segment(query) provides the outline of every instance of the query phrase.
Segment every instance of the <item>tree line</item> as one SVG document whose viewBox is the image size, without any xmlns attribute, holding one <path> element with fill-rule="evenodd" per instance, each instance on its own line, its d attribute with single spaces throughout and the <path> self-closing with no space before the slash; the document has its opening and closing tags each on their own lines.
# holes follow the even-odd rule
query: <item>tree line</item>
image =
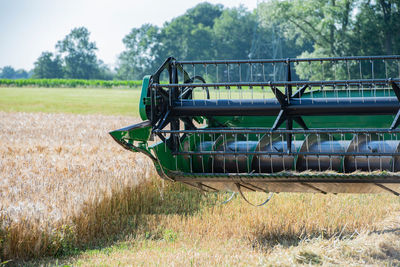
<svg viewBox="0 0 400 267">
<path fill-rule="evenodd" d="M 26 79 L 31 77 L 33 73 L 33 70 L 29 71 L 29 72 L 23 69 L 20 69 L 16 70 L 11 66 L 4 66 L 6 67 L 0 68 L 0 79 Z"/>
<path fill-rule="evenodd" d="M 110 70 L 96 55 L 96 43 L 90 40 L 90 32 L 85 27 L 75 28 L 62 40 L 58 41 L 55 47 L 57 52 L 43 52 L 36 62 L 32 73 L 34 78 L 101 79 L 137 80 L 154 72 L 169 55 L 182 60 L 270 58 L 342 56 L 400 54 L 400 0 L 281 0 L 269 0 L 258 5 L 255 10 L 250 11 L 241 6 L 233 8 L 226 8 L 219 4 L 201 3 L 160 27 L 148 23 L 133 29 L 122 39 L 126 49 L 119 55 L 115 70 Z M 10 70 L 5 67 L 0 74 L 0 78 Z"/>
<path fill-rule="evenodd" d="M 138 28 L 133 28 L 129 34 L 123 39 L 126 49 L 119 57 L 119 62 L 117 72 L 118 77 L 122 79 L 140 79 L 144 74 L 153 72 L 167 56 L 172 55 L 182 60 L 217 59 L 227 59 L 311 57 L 360 56 L 400 54 L 400 0 L 270 0 L 259 4 L 254 11 L 250 12 L 242 7 L 234 8 L 224 8 L 223 6 L 206 3 L 199 4 L 182 15 L 166 23 L 161 27 L 146 24 Z M 295 69 L 300 78 L 307 76 L 306 70 L 300 67 Z"/>
</svg>

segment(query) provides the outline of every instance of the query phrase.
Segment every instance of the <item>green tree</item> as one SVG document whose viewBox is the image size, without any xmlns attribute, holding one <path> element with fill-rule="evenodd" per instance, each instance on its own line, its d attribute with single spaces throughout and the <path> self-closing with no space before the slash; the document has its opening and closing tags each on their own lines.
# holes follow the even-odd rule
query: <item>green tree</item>
<svg viewBox="0 0 400 267">
<path fill-rule="evenodd" d="M 355 17 L 353 38 L 350 46 L 352 50 L 357 51 L 362 55 L 371 55 L 386 54 L 388 55 L 400 53 L 400 1 L 387 1 L 381 0 L 379 1 L 362 1 L 357 8 L 358 10 L 357 14 Z"/>
<path fill-rule="evenodd" d="M 78 27 L 80 28 L 75 28 L 62 40 L 57 42 L 56 47 L 61 55 L 63 56 L 64 62 L 64 73 L 66 78 L 85 79 L 93 79 L 98 78 L 100 73 L 98 61 L 95 52 L 97 49 L 95 42 L 89 41 L 90 33 L 85 27 Z"/>
<path fill-rule="evenodd" d="M 99 67 L 99 77 L 98 75 L 97 79 L 106 80 L 110 80 L 114 79 L 115 75 L 115 74 L 112 70 L 111 72 L 110 68 L 101 60 L 98 61 Z"/>
<path fill-rule="evenodd" d="M 61 56 L 56 56 L 52 54 L 54 53 L 48 52 L 43 52 L 34 64 L 33 75 L 34 78 L 63 78 L 63 72 L 62 61 L 60 57 Z"/>
<path fill-rule="evenodd" d="M 29 78 L 29 74 L 26 70 L 22 69 L 18 69 L 15 73 L 15 78 L 18 79 L 25 79 Z"/>
<path fill-rule="evenodd" d="M 223 5 L 213 5 L 209 3 L 201 3 L 186 11 L 185 14 L 174 19 L 170 22 L 164 24 L 164 26 L 161 30 L 161 36 L 160 38 L 163 45 L 160 48 L 159 53 L 162 58 L 172 55 L 183 60 L 192 60 L 209 59 L 215 57 L 215 46 L 213 28 L 216 22 L 220 17 L 223 12 Z"/>
<path fill-rule="evenodd" d="M 328 56 L 338 56 L 347 52 L 346 46 L 350 39 L 352 26 L 351 19 L 353 8 L 356 2 L 355 0 L 310 0 L 300 1 L 302 0 L 284 1 L 273 0 L 260 6 L 262 16 L 264 21 L 273 21 L 279 23 L 281 31 L 283 31 L 286 39 L 298 42 L 298 44 L 302 44 L 310 42 L 314 45 L 314 49 Z"/>
<path fill-rule="evenodd" d="M 223 6 L 220 4 L 214 5 L 207 2 L 204 2 L 199 4 L 192 8 L 186 11 L 185 15 L 190 18 L 193 23 L 193 24 L 197 25 L 202 24 L 203 26 L 212 28 L 214 25 L 215 20 L 220 17 L 223 11 Z"/>
<path fill-rule="evenodd" d="M 1 72 L 0 74 L 0 78 L 9 79 L 15 79 L 16 72 L 14 68 L 11 66 L 7 66 L 3 67 Z"/>
<path fill-rule="evenodd" d="M 154 66 L 154 62 L 157 55 L 156 51 L 159 44 L 159 28 L 150 24 L 145 24 L 138 28 L 133 28 L 129 34 L 123 38 L 123 42 L 126 48 L 119 56 L 118 60 L 117 77 L 121 79 L 134 80 L 143 78 L 144 75 L 149 73 L 150 69 Z"/>
<path fill-rule="evenodd" d="M 174 56 L 182 60 L 200 59 L 213 58 L 215 54 L 213 26 L 215 22 L 222 13 L 223 8 L 222 5 L 214 5 L 207 3 L 202 3 L 190 9 L 183 15 L 178 17 L 167 23 L 161 28 L 149 24 L 145 24 L 139 28 L 133 28 L 129 34 L 123 38 L 123 42 L 126 48 L 119 56 L 117 72 L 120 79 L 140 79 L 146 74 L 153 73 L 168 56 Z"/>
<path fill-rule="evenodd" d="M 244 59 L 249 58 L 253 34 L 256 23 L 256 17 L 241 6 L 240 8 L 225 9 L 221 15 L 216 21 L 213 29 L 215 37 L 216 49 L 216 58 L 221 59 Z"/>
<path fill-rule="evenodd" d="M 297 0 L 291 1 L 287 0 L 281 1 L 273 0 L 261 5 L 260 10 L 264 24 L 276 23 L 287 42 L 296 43 L 305 48 L 304 43 L 309 42 L 313 48 L 304 50 L 297 55 L 303 57 L 313 57 L 367 55 L 400 54 L 400 0 L 381 0 L 377 1 L 363 0 L 307 0 L 303 1 Z M 346 79 L 350 77 L 361 77 L 359 72 L 360 65 L 344 62 L 336 64 L 326 62 L 322 64 L 317 63 L 296 65 L 296 73 L 302 79 Z M 374 68 L 376 77 L 385 77 L 386 68 L 385 64 L 377 62 Z M 365 69 L 371 67 L 369 62 L 363 62 L 361 67 Z M 362 78 L 373 77 L 367 73 Z"/>
</svg>

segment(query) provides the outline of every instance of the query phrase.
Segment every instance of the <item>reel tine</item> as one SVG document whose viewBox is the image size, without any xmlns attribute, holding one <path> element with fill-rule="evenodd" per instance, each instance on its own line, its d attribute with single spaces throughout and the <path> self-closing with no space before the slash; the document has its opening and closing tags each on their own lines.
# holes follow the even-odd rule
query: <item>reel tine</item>
<svg viewBox="0 0 400 267">
<path fill-rule="evenodd" d="M 305 137 L 306 143 L 306 152 L 309 152 L 310 151 L 309 146 L 309 140 L 308 136 Z M 309 170 L 309 161 L 308 163 L 309 157 L 307 156 L 305 156 L 306 162 L 306 170 Z"/>
<path fill-rule="evenodd" d="M 250 156 L 248 153 L 246 157 L 247 172 L 251 172 L 250 164 L 249 162 Z M 246 137 L 246 152 L 250 152 L 249 145 L 249 135 L 247 132 Z"/>
<path fill-rule="evenodd" d="M 192 153 L 190 156 L 189 154 L 190 160 L 189 164 L 190 166 L 190 172 L 193 173 L 194 173 L 193 168 L 193 156 L 194 156 Z M 191 137 L 192 139 L 193 134 L 189 134 L 189 138 L 188 136 L 189 142 L 188 147 L 190 150 L 191 141 Z M 195 142 L 193 142 L 193 143 L 195 147 Z"/>
<path fill-rule="evenodd" d="M 241 84 L 242 80 L 242 75 L 241 66 L 242 66 L 239 62 L 238 65 L 239 77 L 239 81 Z"/>
<path fill-rule="evenodd" d="M 273 163 L 273 158 L 272 160 L 273 155 L 270 155 L 271 170 L 272 174 L 274 172 Z M 273 147 L 272 138 L 272 134 L 269 134 L 270 138 L 269 137 L 270 141 L 269 143 L 270 147 L 270 150 L 273 151 L 272 149 Z"/>
<path fill-rule="evenodd" d="M 239 165 L 238 158 L 237 154 L 234 155 L 235 159 L 236 167 L 236 172 L 239 173 Z M 238 142 L 237 138 L 237 134 L 233 135 L 235 136 L 235 152 L 238 152 L 237 146 Z"/>
<path fill-rule="evenodd" d="M 226 154 L 224 154 L 223 157 L 223 172 L 226 173 Z M 226 152 L 226 134 L 223 134 L 223 151 Z"/>
<path fill-rule="evenodd" d="M 263 63 L 261 63 L 262 67 L 262 73 L 263 81 L 266 82 L 265 71 L 265 64 Z"/>
<path fill-rule="evenodd" d="M 227 68 L 226 72 L 227 70 L 227 81 L 229 84 L 230 80 L 229 66 L 229 65 L 227 62 L 226 66 Z"/>
<path fill-rule="evenodd" d="M 367 154 L 368 171 L 370 172 L 372 171 L 371 169 L 371 165 L 370 158 Z M 372 142 L 372 138 L 371 134 L 366 134 L 366 138 L 367 142 Z"/>
<path fill-rule="evenodd" d="M 215 173 L 214 166 L 214 159 L 215 159 L 213 155 L 211 155 L 211 161 L 212 167 L 211 165 L 212 173 Z M 216 138 L 215 139 L 215 134 L 212 134 L 212 141 L 213 147 L 215 146 Z"/>
<path fill-rule="evenodd" d="M 261 134 L 258 134 L 258 152 L 261 152 Z M 257 158 L 258 158 L 258 168 L 259 168 L 258 172 L 261 173 L 261 154 L 259 154 Z"/>
<path fill-rule="evenodd" d="M 400 60 L 397 60 L 398 73 L 398 77 L 396 77 L 400 79 Z"/>
<path fill-rule="evenodd" d="M 253 70 L 252 63 L 249 63 L 250 73 L 250 77 L 249 81 L 252 82 L 253 80 Z"/>
<path fill-rule="evenodd" d="M 317 139 L 318 151 L 321 152 L 322 152 L 321 145 L 321 138 L 319 134 L 317 134 Z M 321 164 L 319 155 L 317 154 L 318 168 L 320 172 L 321 170 Z"/>
<path fill-rule="evenodd" d="M 236 192 L 232 192 L 231 196 L 226 200 L 221 203 L 220 204 L 220 205 L 224 205 L 228 203 L 233 200 L 234 196 L 235 198 L 237 194 Z"/>
<path fill-rule="evenodd" d="M 201 156 L 201 166 L 203 174 L 205 172 L 204 163 L 204 159 L 205 155 L 203 153 Z M 201 144 L 204 142 L 204 139 L 202 142 L 202 134 L 199 134 L 200 144 Z M 200 145 L 200 152 L 204 152 L 203 151 L 202 145 Z"/>
<path fill-rule="evenodd" d="M 280 134 L 282 142 L 282 152 L 286 152 L 285 149 L 285 143 L 286 143 L 284 139 L 284 134 Z M 283 170 L 286 170 L 285 165 L 285 159 L 283 155 L 279 156 L 282 158 L 282 162 Z M 288 149 L 286 146 L 286 150 Z"/>
<path fill-rule="evenodd" d="M 218 64 L 214 65 L 216 66 L 216 82 L 219 83 L 219 78 L 218 75 L 219 77 L 218 73 L 219 75 L 218 70 Z"/>
<path fill-rule="evenodd" d="M 332 134 L 328 134 L 328 139 L 330 146 L 330 151 L 331 153 L 334 152 L 333 145 L 333 139 Z M 333 156 L 329 155 L 329 170 L 331 171 L 333 170 L 332 161 L 332 157 Z"/>
<path fill-rule="evenodd" d="M 260 207 L 263 206 L 269 202 L 272 198 L 274 194 L 273 192 L 269 192 L 269 195 L 265 201 L 259 204 L 254 204 L 249 201 L 244 195 L 241 189 L 241 187 L 240 183 L 236 183 L 235 185 L 236 185 L 238 191 L 241 196 L 246 202 L 252 206 L 256 207 Z"/>
</svg>

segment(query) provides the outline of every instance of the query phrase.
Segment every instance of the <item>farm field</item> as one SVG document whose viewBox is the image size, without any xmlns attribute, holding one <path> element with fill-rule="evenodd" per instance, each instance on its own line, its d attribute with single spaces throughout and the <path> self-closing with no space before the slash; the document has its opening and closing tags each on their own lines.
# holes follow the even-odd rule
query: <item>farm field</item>
<svg viewBox="0 0 400 267">
<path fill-rule="evenodd" d="M 33 88 L 25 87 L 21 88 L 9 87 L 0 87 L 0 110 L 8 112 L 37 112 L 60 113 L 89 114 L 101 114 L 122 115 L 135 116 L 137 113 L 140 93 L 140 89 L 103 89 L 81 88 Z"/>
<path fill-rule="evenodd" d="M 23 87 L 19 88 L 11 87 L 0 87 L 0 110 L 8 112 L 36 112 L 59 113 L 88 114 L 121 115 L 134 116 L 138 116 L 138 108 L 141 88 L 121 89 L 76 88 L 41 88 Z M 217 96 L 231 98 L 255 97 L 266 98 L 273 97 L 272 92 L 265 90 L 265 92 L 258 91 L 251 96 L 249 92 L 241 93 L 237 90 L 233 90 L 230 95 L 225 91 L 221 93 L 214 90 L 210 90 L 210 94 L 213 98 Z M 205 98 L 204 91 L 197 89 L 195 92 L 196 97 L 200 99 Z"/>
<path fill-rule="evenodd" d="M 137 105 L 139 90 L 86 89 L 0 88 L 0 111 L 0 263 L 10 260 L 7 264 L 96 266 L 100 265 L 179 266 L 193 265 L 210 266 L 261 266 L 326 265 L 358 266 L 365 264 L 375 266 L 400 265 L 400 198 L 390 195 L 276 194 L 267 206 L 256 208 L 237 198 L 225 205 L 219 205 L 226 195 L 203 195 L 198 191 L 176 183 L 164 182 L 156 176 L 153 166 L 144 156 L 125 151 L 108 136 L 107 132 L 137 122 Z M 259 192 L 248 196 L 254 201 L 261 201 L 265 196 Z"/>
</svg>

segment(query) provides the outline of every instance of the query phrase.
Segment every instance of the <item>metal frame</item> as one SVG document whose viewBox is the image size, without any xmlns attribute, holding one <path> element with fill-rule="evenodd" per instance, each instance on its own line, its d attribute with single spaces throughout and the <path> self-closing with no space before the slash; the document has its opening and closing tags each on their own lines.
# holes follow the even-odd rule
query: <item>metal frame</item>
<svg viewBox="0 0 400 267">
<path fill-rule="evenodd" d="M 214 168 L 192 171 L 194 158 L 204 164 L 204 158 L 213 164 L 215 158 L 220 157 L 224 163 L 227 157 L 234 164 L 240 156 L 246 165 L 254 163 L 253 158 L 264 156 L 272 158 L 287 158 L 294 159 L 293 167 L 304 158 L 341 158 L 341 165 L 350 158 L 367 159 L 369 168 L 369 159 L 375 160 L 375 165 L 383 159 L 400 162 L 400 117 L 400 55 L 388 56 L 285 59 L 228 60 L 180 61 L 170 57 L 162 65 L 149 79 L 147 91 L 142 94 L 143 110 L 149 121 L 146 133 L 160 138 L 161 142 L 150 146 L 140 137 L 135 137 L 139 130 L 135 128 L 125 128 L 115 131 L 112 136 L 128 149 L 150 155 L 159 172 L 165 177 L 194 186 L 204 191 L 218 191 L 219 186 L 225 183 L 250 190 L 265 190 L 256 183 L 272 184 L 277 183 L 293 183 L 320 193 L 332 192 L 330 187 L 327 191 L 317 183 L 346 184 L 369 184 L 398 196 L 398 187 L 390 188 L 391 184 L 400 184 L 400 175 L 382 167 L 387 172 L 331 173 L 313 171 L 306 173 L 286 170 L 283 166 L 283 171 L 268 173 L 260 169 L 258 173 L 253 171 L 226 171 L 214 172 Z M 316 129 L 309 117 L 320 116 L 333 116 L 331 120 L 351 116 L 369 115 L 373 116 L 388 115 L 395 115 L 390 127 L 386 128 L 371 128 L 382 126 L 378 123 L 370 122 L 366 128 L 326 128 Z M 294 76 L 293 65 L 303 63 L 320 62 L 322 66 L 347 67 L 348 79 L 341 79 L 347 75 L 341 75 L 338 80 L 336 75 L 330 75 L 330 80 L 293 80 Z M 238 66 L 239 74 L 234 77 L 241 77 L 242 71 L 240 65 L 249 65 L 246 70 L 263 69 L 265 64 L 285 66 L 285 77 L 281 80 L 267 80 L 264 75 L 249 81 L 229 80 L 230 66 Z M 302 150 L 298 147 L 292 146 L 292 142 L 299 143 L 299 136 L 303 136 L 301 147 L 312 135 L 343 136 L 338 142 L 346 142 L 357 149 L 333 150 Z M 269 99 L 213 99 L 209 93 L 221 90 L 247 90 L 247 87 L 271 91 L 274 97 Z M 254 149 L 254 143 L 261 148 L 261 136 L 271 136 L 280 135 L 284 149 L 273 151 Z M 392 141 L 390 150 L 370 148 L 358 152 L 359 143 L 358 138 L 364 136 L 370 142 L 374 141 L 371 136 L 379 136 L 383 146 Z M 252 141 L 253 150 L 226 150 L 227 140 L 226 135 L 231 135 L 231 142 L 237 141 L 239 135 L 247 136 L 241 142 Z M 207 66 L 216 66 L 216 83 L 206 79 L 195 73 L 195 66 L 203 66 L 207 74 Z M 380 60 L 384 62 L 385 77 L 376 78 L 374 74 L 374 62 Z M 235 123 L 221 124 L 226 116 L 228 121 L 233 117 L 244 117 L 246 124 Z M 350 79 L 349 66 L 357 68 L 359 64 L 360 70 L 359 79 Z M 226 66 L 228 80 L 218 79 L 218 66 Z M 194 88 L 204 89 L 204 99 L 194 99 Z M 370 61 L 371 68 L 367 75 L 361 73 L 361 67 L 368 65 Z M 205 151 L 201 149 L 202 142 L 215 143 Z M 269 117 L 268 124 L 257 124 L 260 120 L 254 117 L 261 118 Z M 162 83 L 161 76 L 163 72 L 167 72 L 168 83 Z M 325 97 L 316 97 L 312 97 L 313 92 L 325 92 Z M 196 125 L 205 119 L 208 124 L 205 128 L 200 128 Z M 358 97 L 356 91 L 369 91 L 367 96 Z M 398 69 L 399 77 L 388 78 Z M 343 90 L 350 93 L 346 96 L 336 93 Z M 393 59 L 391 70 L 387 71 L 387 64 L 391 64 Z M 191 141 L 190 136 L 197 136 L 198 140 Z M 384 65 L 375 65 L 381 72 Z M 301 128 L 293 129 L 295 121 Z M 193 69 L 192 76 L 188 73 L 191 65 Z M 285 121 L 286 129 L 280 128 Z M 182 149 L 184 141 L 188 147 Z M 206 135 L 214 136 L 207 140 Z M 353 145 L 352 137 L 357 138 Z M 217 146 L 217 137 L 221 137 Z M 326 97 L 327 91 L 331 96 Z"/>
<path fill-rule="evenodd" d="M 358 115 L 391 114 L 396 115 L 390 128 L 395 129 L 400 123 L 400 90 L 399 86 L 400 78 L 341 80 L 317 81 L 292 81 L 291 63 L 310 62 L 332 62 L 369 61 L 373 64 L 373 60 L 400 60 L 400 55 L 391 56 L 351 57 L 285 59 L 233 60 L 191 61 L 178 61 L 172 57 L 168 58 L 151 79 L 149 87 L 151 102 L 150 117 L 153 124 L 153 133 L 157 134 L 173 151 L 177 151 L 178 138 L 175 133 L 171 132 L 171 137 L 168 141 L 156 130 L 163 130 L 169 123 L 172 130 L 179 130 L 179 119 L 183 122 L 186 129 L 196 129 L 192 118 L 196 116 L 236 116 L 239 108 L 241 116 L 278 116 L 271 129 L 276 130 L 286 121 L 286 130 L 292 130 L 294 121 L 304 129 L 309 129 L 301 116 L 310 115 L 347 115 L 351 114 Z M 203 83 L 194 83 L 195 77 L 190 78 L 188 74 L 184 69 L 183 65 L 211 65 L 252 64 L 274 64 L 281 63 L 286 64 L 286 81 L 242 82 L 207 83 L 200 77 Z M 344 98 L 326 100 L 302 99 L 301 96 L 308 87 L 317 86 L 347 87 L 352 85 L 359 86 L 368 85 L 372 86 L 383 85 L 391 86 L 396 96 L 383 99 L 370 98 L 366 99 Z M 252 87 L 269 87 L 274 94 L 276 99 L 267 101 L 236 101 L 230 100 L 224 101 L 218 100 L 196 101 L 191 99 L 191 93 L 184 94 L 179 92 L 189 91 L 199 87 L 206 89 L 208 94 L 208 88 L 241 88 L 246 86 Z M 169 74 L 169 84 L 160 84 L 160 75 L 166 69 Z M 179 83 L 178 76 L 178 70 L 184 75 L 183 83 Z M 288 147 L 292 140 L 291 133 L 287 133 L 287 138 Z M 293 86 L 302 86 L 296 93 L 292 92 Z M 284 94 L 276 88 L 285 87 Z M 158 110 L 156 106 L 162 106 L 162 111 Z M 187 95 L 186 99 L 181 98 Z"/>
</svg>

